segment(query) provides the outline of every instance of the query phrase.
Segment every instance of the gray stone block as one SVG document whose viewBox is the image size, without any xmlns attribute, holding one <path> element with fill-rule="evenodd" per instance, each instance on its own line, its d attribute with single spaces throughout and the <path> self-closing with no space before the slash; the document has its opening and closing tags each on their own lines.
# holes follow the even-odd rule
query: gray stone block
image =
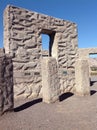
<svg viewBox="0 0 97 130">
<path fill-rule="evenodd" d="M 78 95 L 85 96 L 86 95 L 90 95 L 90 88 L 89 73 L 89 65 L 87 60 L 84 60 L 80 59 L 76 61 L 75 68 L 75 84 L 76 82 L 75 89 L 75 93 Z"/>
</svg>

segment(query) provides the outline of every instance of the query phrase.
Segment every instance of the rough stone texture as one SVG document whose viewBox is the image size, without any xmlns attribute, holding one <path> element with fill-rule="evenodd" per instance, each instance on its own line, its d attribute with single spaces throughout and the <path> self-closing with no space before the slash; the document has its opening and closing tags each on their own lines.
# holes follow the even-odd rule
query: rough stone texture
<svg viewBox="0 0 97 130">
<path fill-rule="evenodd" d="M 42 53 L 42 57 L 49 57 L 49 53 L 48 50 L 43 50 Z"/>
<path fill-rule="evenodd" d="M 84 60 L 80 59 L 76 61 L 75 68 L 75 83 L 76 81 L 75 89 L 75 94 L 83 96 L 88 95 L 90 95 L 90 88 L 89 73 L 89 67 L 88 60 Z"/>
<path fill-rule="evenodd" d="M 60 93 L 60 88 L 59 84 L 58 71 L 57 63 L 55 58 L 47 57 L 46 57 L 42 59 L 42 87 L 43 101 L 47 103 L 56 102 L 54 101 L 58 100 Z"/>
<path fill-rule="evenodd" d="M 97 48 L 82 48 L 78 49 L 78 55 L 80 59 L 88 59 L 90 54 L 97 54 Z"/>
<path fill-rule="evenodd" d="M 90 59 L 90 55 L 93 54 L 97 54 L 97 48 L 79 48 L 78 51 L 78 58 L 81 59 L 87 59 L 89 64 L 89 74 L 91 74 L 91 70 Z M 91 76 L 92 75 L 88 76 L 91 77 Z"/>
<path fill-rule="evenodd" d="M 29 11 L 24 9 L 12 6 L 7 6 L 4 13 L 4 41 L 5 53 L 9 53 L 12 57 L 13 64 L 14 90 L 15 98 L 22 97 L 38 97 L 38 96 L 42 97 L 41 90 L 42 86 L 41 65 L 41 60 L 44 56 L 43 55 L 41 34 L 48 34 L 50 37 L 50 45 L 48 53 L 48 56 L 54 57 L 57 61 L 58 67 L 58 74 L 60 81 L 60 87 L 61 93 L 65 93 L 64 92 L 73 90 L 73 85 L 75 85 L 75 75 L 74 77 L 75 69 L 75 59 L 76 61 L 78 47 L 77 42 L 77 28 L 76 24 L 71 22 L 45 15 L 34 12 Z"/>
<path fill-rule="evenodd" d="M 3 49 L 0 49 L 0 112 L 1 114 L 6 111 L 14 109 L 13 108 L 13 104 L 14 106 L 13 99 L 13 69 L 11 57 L 7 55 L 5 55 Z"/>
</svg>

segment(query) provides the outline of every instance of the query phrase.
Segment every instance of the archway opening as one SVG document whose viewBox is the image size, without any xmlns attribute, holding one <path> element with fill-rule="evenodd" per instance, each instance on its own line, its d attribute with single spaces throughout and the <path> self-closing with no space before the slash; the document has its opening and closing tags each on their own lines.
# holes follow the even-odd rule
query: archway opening
<svg viewBox="0 0 97 130">
<path fill-rule="evenodd" d="M 89 54 L 89 59 L 90 73 L 90 83 L 92 87 L 96 82 L 97 84 L 97 54 L 95 53 L 96 54 L 92 53 L 94 54 Z"/>
<path fill-rule="evenodd" d="M 41 33 L 43 34 L 41 34 L 42 38 L 42 49 L 44 50 L 48 50 L 49 52 L 49 45 L 50 39 L 49 35 Z"/>
<path fill-rule="evenodd" d="M 57 54 L 56 47 L 55 36 L 55 32 L 53 31 L 43 29 L 41 33 L 42 43 L 42 52 L 43 58 L 45 56 L 49 56 L 56 57 L 56 52 Z"/>
</svg>

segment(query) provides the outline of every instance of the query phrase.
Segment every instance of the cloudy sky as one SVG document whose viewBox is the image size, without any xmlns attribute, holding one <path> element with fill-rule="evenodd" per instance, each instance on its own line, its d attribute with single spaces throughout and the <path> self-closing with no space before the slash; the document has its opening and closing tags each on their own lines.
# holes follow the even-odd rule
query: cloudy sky
<svg viewBox="0 0 97 130">
<path fill-rule="evenodd" d="M 76 23 L 78 27 L 78 44 L 80 48 L 93 47 L 97 47 L 97 0 L 0 0 L 0 48 L 3 47 L 3 12 L 6 6 L 9 4 L 16 6 L 17 6 L 30 10 L 45 14 L 55 17 L 60 18 L 62 19 L 71 21 Z"/>
</svg>

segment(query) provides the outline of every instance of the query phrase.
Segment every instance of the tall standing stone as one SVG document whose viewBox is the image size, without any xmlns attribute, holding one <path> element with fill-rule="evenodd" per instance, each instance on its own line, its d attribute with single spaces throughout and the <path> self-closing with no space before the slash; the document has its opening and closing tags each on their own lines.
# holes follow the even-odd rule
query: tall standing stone
<svg viewBox="0 0 97 130">
<path fill-rule="evenodd" d="M 13 66 L 11 57 L 8 55 L 6 55 L 5 64 L 4 80 L 5 84 L 5 88 L 3 93 L 5 94 L 3 94 L 4 98 L 4 110 L 2 111 L 12 110 L 14 105 L 14 101 L 13 97 L 14 99 L 13 85 Z"/>
<path fill-rule="evenodd" d="M 84 60 L 80 59 L 76 61 L 75 68 L 75 81 L 76 83 L 75 88 L 75 92 L 76 94 L 81 96 L 90 95 L 90 88 L 89 73 L 89 67 L 88 60 Z"/>
<path fill-rule="evenodd" d="M 4 60 L 5 62 L 5 56 L 3 50 L 4 49 L 0 49 L 0 114 L 4 113 L 3 112 L 4 104 L 4 99 L 3 94 L 5 85 L 4 78 L 5 65 Z"/>
<path fill-rule="evenodd" d="M 0 114 L 1 114 L 7 111 L 11 111 L 13 108 L 14 104 L 13 95 L 14 95 L 13 90 L 13 67 L 11 57 L 9 55 L 5 55 L 3 49 L 0 49 Z"/>
<path fill-rule="evenodd" d="M 57 101 L 59 96 L 60 91 L 59 88 L 59 83 L 58 72 L 57 63 L 55 58 L 49 58 L 51 57 L 47 58 L 48 57 L 42 59 L 42 88 L 43 86 L 42 90 L 43 96 L 43 101 L 47 103 L 49 103 Z"/>
</svg>

